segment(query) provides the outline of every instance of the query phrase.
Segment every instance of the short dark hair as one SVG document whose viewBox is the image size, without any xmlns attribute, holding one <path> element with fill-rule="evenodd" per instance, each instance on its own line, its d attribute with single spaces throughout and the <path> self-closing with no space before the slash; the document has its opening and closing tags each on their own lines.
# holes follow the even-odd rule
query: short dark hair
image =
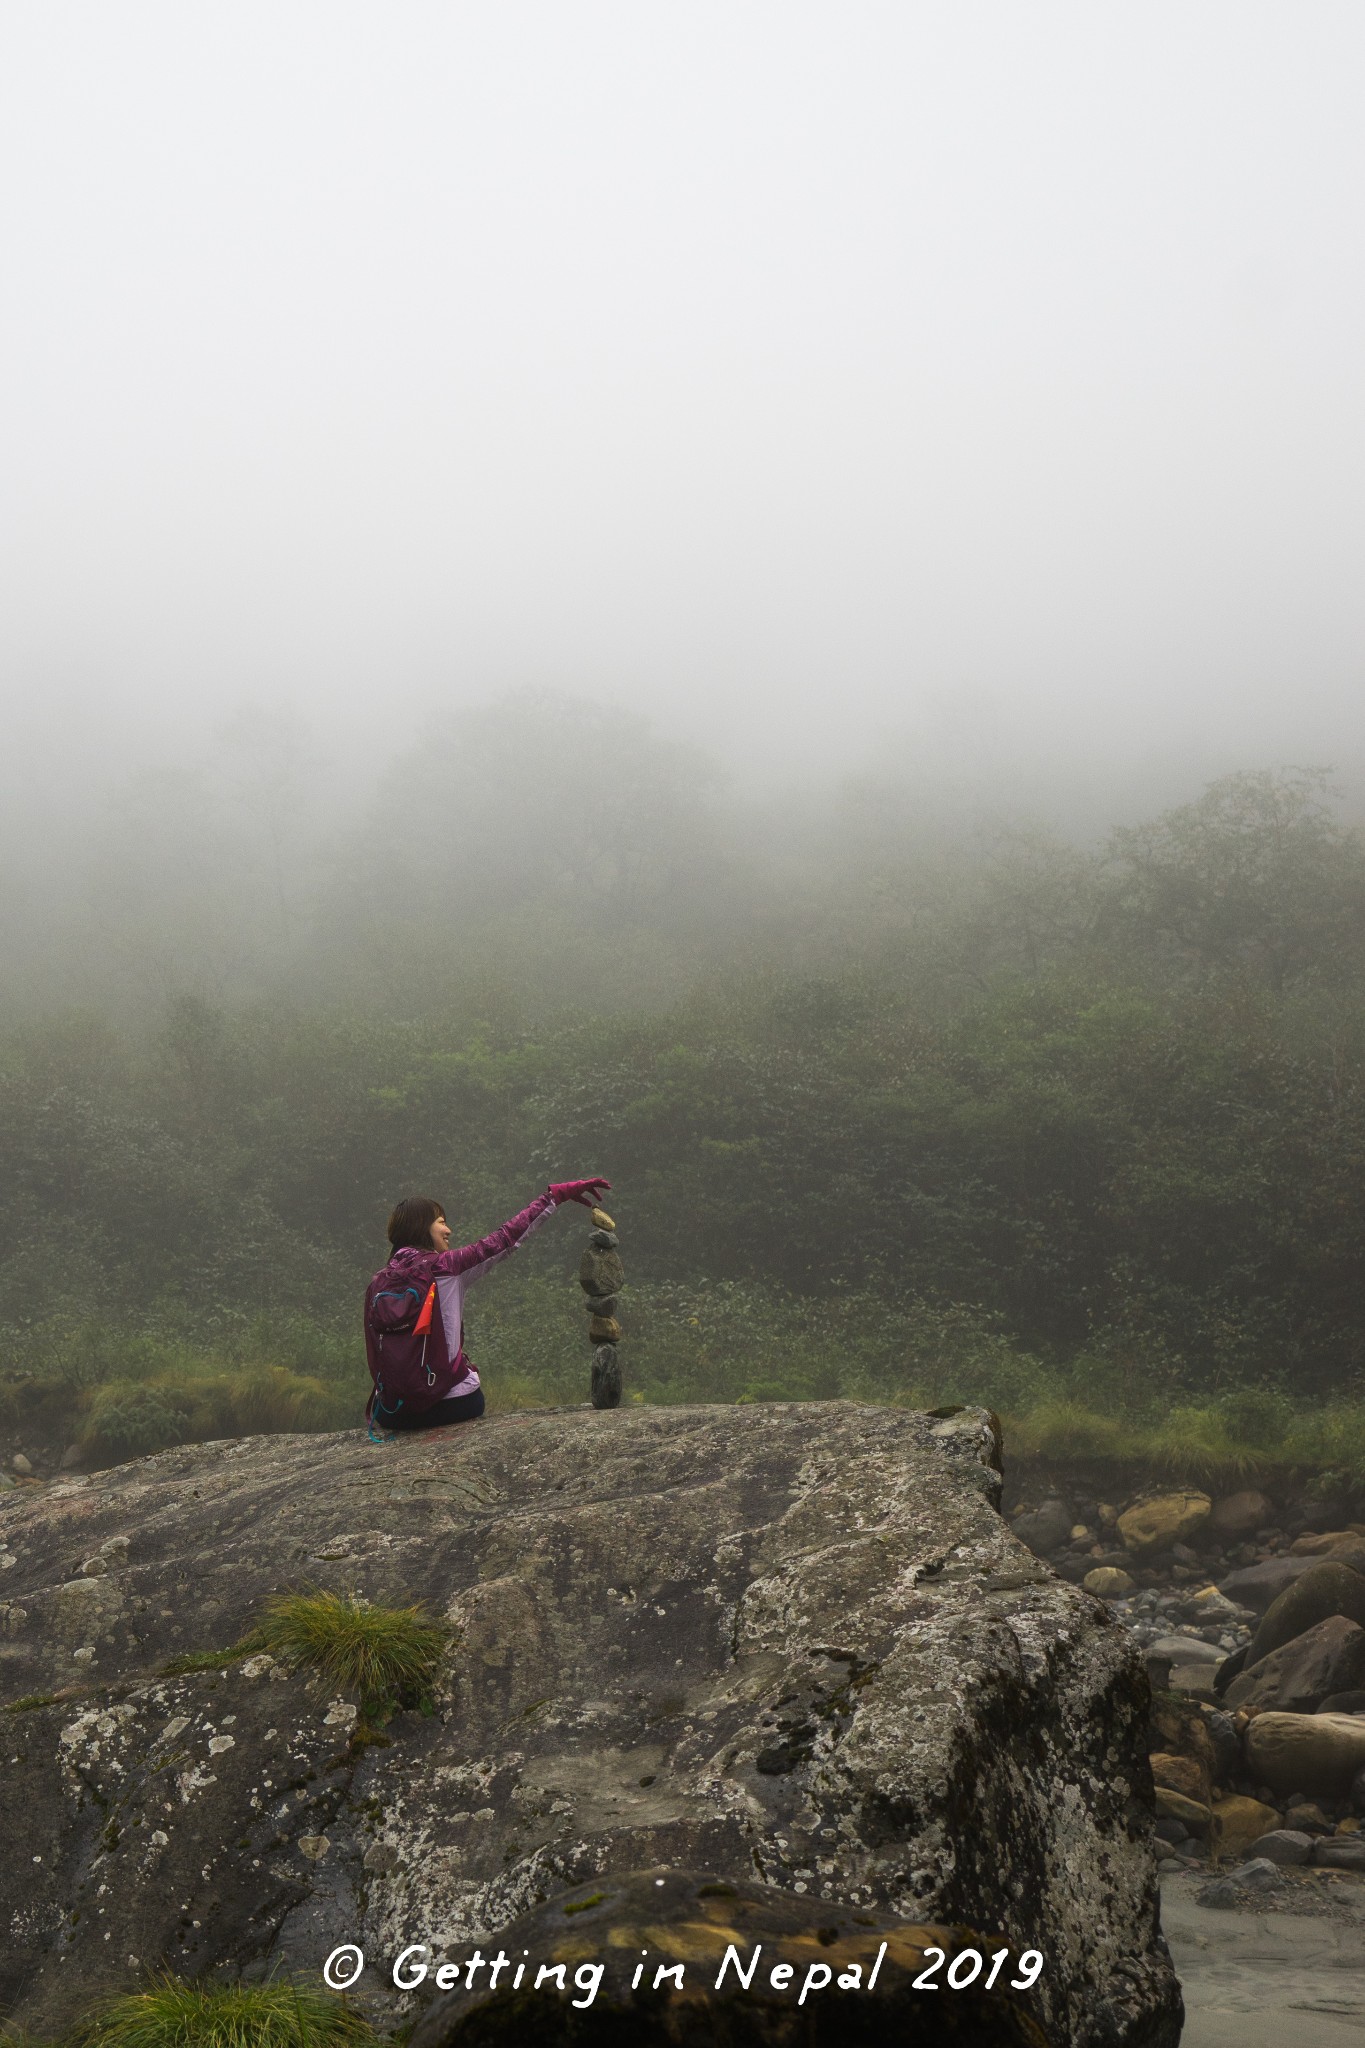
<svg viewBox="0 0 1365 2048">
<path fill-rule="evenodd" d="M 408 1196 L 399 1201 L 388 1218 L 387 1235 L 392 1251 L 403 1248 L 432 1249 L 431 1228 L 435 1221 L 445 1219 L 445 1207 L 433 1198 L 421 1196 Z"/>
</svg>

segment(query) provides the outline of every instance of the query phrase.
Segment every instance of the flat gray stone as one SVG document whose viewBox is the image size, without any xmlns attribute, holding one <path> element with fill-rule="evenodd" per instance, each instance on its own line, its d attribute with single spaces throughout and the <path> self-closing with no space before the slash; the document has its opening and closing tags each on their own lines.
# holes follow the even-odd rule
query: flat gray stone
<svg viewBox="0 0 1365 2048">
<path fill-rule="evenodd" d="M 1358 1835 L 1334 1835 L 1318 1839 L 1314 1845 L 1312 1860 L 1316 1867 L 1365 1872 L 1365 1837 Z"/>
<path fill-rule="evenodd" d="M 1280 1866 L 1269 1857 L 1257 1856 L 1236 1867 L 1228 1874 L 1232 1882 L 1245 1891 L 1258 1892 L 1275 1890 L 1284 1882 Z"/>
<path fill-rule="evenodd" d="M 1251 1859 L 1267 1859 L 1279 1865 L 1290 1866 L 1306 1864 L 1312 1860 L 1314 1839 L 1312 1835 L 1291 1829 L 1277 1829 L 1269 1832 L 1251 1845 L 1249 1851 Z"/>
</svg>

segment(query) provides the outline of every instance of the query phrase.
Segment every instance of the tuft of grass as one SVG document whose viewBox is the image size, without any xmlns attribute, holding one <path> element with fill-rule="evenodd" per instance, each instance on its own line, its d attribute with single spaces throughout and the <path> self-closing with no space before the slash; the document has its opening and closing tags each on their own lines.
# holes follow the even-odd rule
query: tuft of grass
<svg viewBox="0 0 1365 2048">
<path fill-rule="evenodd" d="M 1141 1459 L 1145 1441 L 1140 1433 L 1120 1417 L 1098 1413 L 1078 1399 L 1055 1398 L 1038 1402 L 1021 1414 L 1005 1416 L 1006 1448 L 1018 1453 L 1033 1453 L 1059 1459 Z"/>
<path fill-rule="evenodd" d="M 32 1694 L 20 1698 L 6 1705 L 3 1712 L 17 1714 L 42 1708 L 54 1703 L 56 1698 L 56 1694 Z M 0 2041 L 5 2038 L 0 2035 Z"/>
<path fill-rule="evenodd" d="M 70 2037 L 70 2048 L 333 2048 L 333 2044 L 372 2044 L 378 2039 L 369 2023 L 342 1999 L 310 1987 L 281 1982 L 247 1986 L 187 1985 L 167 1973 L 154 1977 L 145 1990 L 110 1997 L 96 2006 Z"/>
<path fill-rule="evenodd" d="M 395 1704 L 418 1706 L 428 1698 L 450 1637 L 449 1629 L 418 1605 L 391 1609 L 322 1590 L 282 1596 L 271 1603 L 257 1633 L 261 1648 L 314 1666 L 337 1692 L 359 1694 L 368 1720 Z"/>
</svg>

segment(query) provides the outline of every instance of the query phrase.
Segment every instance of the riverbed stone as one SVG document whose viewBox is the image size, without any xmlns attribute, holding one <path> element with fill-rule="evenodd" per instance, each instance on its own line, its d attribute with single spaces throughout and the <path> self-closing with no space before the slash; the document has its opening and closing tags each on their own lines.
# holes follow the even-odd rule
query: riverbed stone
<svg viewBox="0 0 1365 2048">
<path fill-rule="evenodd" d="M 1120 1568 L 1107 1566 L 1098 1566 L 1085 1574 L 1081 1582 L 1084 1590 L 1104 1599 L 1116 1599 L 1126 1597 L 1135 1590 L 1135 1582 L 1128 1572 Z"/>
<path fill-rule="evenodd" d="M 1315 1838 L 1321 1835 L 1329 1835 L 1334 1832 L 1334 1825 L 1320 1805 L 1299 1795 L 1290 1797 L 1286 1807 L 1285 1825 Z"/>
<path fill-rule="evenodd" d="M 1210 1529 L 1225 1540 L 1235 1541 L 1253 1535 L 1255 1531 L 1270 1522 L 1274 1512 L 1273 1505 L 1264 1493 L 1254 1489 L 1243 1489 L 1214 1501 L 1209 1519 Z"/>
<path fill-rule="evenodd" d="M 1230 1881 L 1245 1891 L 1256 1892 L 1270 1892 L 1279 1889 L 1284 1882 L 1280 1866 L 1271 1859 L 1264 1857 L 1254 1857 L 1228 1872 Z"/>
<path fill-rule="evenodd" d="M 1365 1578 L 1337 1560 L 1315 1562 L 1274 1600 L 1262 1618 L 1248 1652 L 1245 1669 L 1329 1618 L 1340 1617 L 1365 1627 Z"/>
<path fill-rule="evenodd" d="M 1218 1645 L 1208 1643 L 1197 1637 L 1172 1634 L 1157 1638 L 1145 1646 L 1142 1653 L 1152 1687 L 1158 1691 L 1167 1689 L 1207 1691 L 1212 1696 L 1213 1676 L 1225 1655 Z"/>
<path fill-rule="evenodd" d="M 1210 1783 L 1217 1781 L 1217 1748 L 1211 1725 L 1213 1719 L 1190 1701 L 1165 1694 L 1154 1698 L 1150 1716 L 1152 1747 L 1159 1752 L 1193 1759 L 1199 1766 L 1203 1777 Z"/>
<path fill-rule="evenodd" d="M 1365 1684 L 1365 1629 L 1340 1615 L 1332 1615 L 1255 1663 L 1247 1663 L 1223 1694 L 1228 1706 L 1312 1713 L 1333 1693 Z"/>
<path fill-rule="evenodd" d="M 83 1601 L 122 1587 L 125 1604 L 80 1695 L 6 1720 L 25 1768 L 0 1773 L 0 1840 L 24 1842 L 24 1858 L 0 1857 L 0 2008 L 15 2028 L 50 2037 L 102 1992 L 136 1987 L 149 1958 L 190 1979 L 242 1969 L 308 1978 L 343 1940 L 389 1960 L 409 1943 L 428 1944 L 436 1961 L 497 1940 L 526 1915 L 648 1873 L 679 1872 L 820 1907 L 816 1928 L 884 1915 L 904 1926 L 970 1928 L 1044 1951 L 1037 2018 L 1048 2040 L 1175 2048 L 1180 1999 L 1157 1919 L 1145 1679 L 1126 1632 L 1102 1605 L 1040 1566 L 999 1517 L 995 1433 L 983 1410 L 942 1418 L 834 1402 L 514 1412 L 374 1448 L 361 1430 L 178 1447 L 58 1488 L 6 1496 L 3 1528 L 20 1562 L 6 1577 L 34 1623 L 0 1645 L 0 1703 L 70 1689 L 70 1663 L 48 1620 L 72 1569 L 116 1533 L 132 1539 L 118 1573 L 79 1581 Z M 396 1713 L 381 1746 L 336 1724 L 336 1691 L 299 1669 L 246 1676 L 253 1654 L 232 1655 L 275 1593 L 315 1579 L 389 1606 L 423 1603 L 454 1632 L 429 1713 Z M 377 1968 L 366 1973 L 385 2026 L 416 2017 Z M 211 1651 L 211 1668 L 167 1675 L 168 1659 Z"/>
<path fill-rule="evenodd" d="M 1332 1556 L 1344 1552 L 1350 1553 L 1365 1545 L 1365 1530 L 1358 1527 L 1332 1531 L 1308 1531 L 1295 1538 L 1290 1547 L 1291 1555 Z"/>
<path fill-rule="evenodd" d="M 1314 1844 L 1312 1860 L 1316 1867 L 1365 1873 L 1365 1837 L 1358 1835 L 1334 1835 L 1320 1839 Z"/>
<path fill-rule="evenodd" d="M 1244 1854 L 1252 1843 L 1279 1825 L 1282 1816 L 1275 1807 L 1247 1795 L 1229 1795 L 1212 1801 L 1213 1835 L 1221 1854 L 1234 1856 Z"/>
<path fill-rule="evenodd" d="M 1249 1611 L 1228 1598 L 1212 1585 L 1207 1585 L 1194 1591 L 1189 1597 L 1187 1612 L 1202 1626 L 1218 1624 L 1237 1626 L 1251 1618 Z"/>
<path fill-rule="evenodd" d="M 1298 1791 L 1329 1798 L 1343 1797 L 1358 1770 L 1365 1768 L 1365 1718 L 1333 1714 L 1300 1714 L 1265 1712 L 1253 1717 L 1247 1729 L 1245 1743 L 1250 1778 L 1276 1792 Z"/>
<path fill-rule="evenodd" d="M 1253 1858 L 1266 1858 L 1282 1866 L 1302 1866 L 1312 1861 L 1315 1838 L 1310 1834 L 1289 1827 L 1271 1830 L 1251 1844 L 1248 1853 Z"/>
<path fill-rule="evenodd" d="M 1118 1533 L 1127 1548 L 1140 1558 L 1171 1547 L 1199 1529 L 1209 1518 L 1213 1504 L 1207 1494 L 1192 1489 L 1169 1492 L 1138 1503 L 1119 1516 L 1117 1524 Z"/>
<path fill-rule="evenodd" d="M 1015 1517 L 1011 1526 L 1016 1537 L 1038 1556 L 1049 1556 L 1066 1543 L 1072 1523 L 1071 1511 L 1061 1499 L 1051 1498 L 1043 1501 L 1039 1507 Z"/>
<path fill-rule="evenodd" d="M 1209 1805 L 1170 1788 L 1157 1785 L 1154 1794 L 1157 1813 L 1183 1823 L 1189 1835 L 1199 1838 L 1207 1837 L 1212 1830 L 1213 1816 Z"/>
<path fill-rule="evenodd" d="M 1219 1590 L 1230 1599 L 1262 1616 L 1279 1595 L 1314 1565 L 1314 1559 L 1284 1555 L 1264 1560 L 1235 1570 L 1219 1580 Z"/>
<path fill-rule="evenodd" d="M 1210 1798 L 1210 1784 L 1208 1771 L 1194 1758 L 1167 1752 L 1154 1752 L 1150 1758 L 1154 1786 L 1179 1793 L 1188 1799 L 1207 1806 Z"/>
</svg>

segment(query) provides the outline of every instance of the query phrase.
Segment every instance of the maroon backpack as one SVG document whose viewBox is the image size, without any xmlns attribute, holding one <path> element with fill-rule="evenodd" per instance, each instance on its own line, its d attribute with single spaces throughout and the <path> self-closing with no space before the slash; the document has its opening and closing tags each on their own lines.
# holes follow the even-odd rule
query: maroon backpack
<svg viewBox="0 0 1365 2048">
<path fill-rule="evenodd" d="M 367 1411 L 372 1427 L 391 1427 L 400 1410 L 422 1411 L 445 1397 L 455 1382 L 442 1317 L 431 1269 L 438 1254 L 401 1250 L 371 1282 L 365 1300 L 366 1354 L 374 1386 Z"/>
</svg>

